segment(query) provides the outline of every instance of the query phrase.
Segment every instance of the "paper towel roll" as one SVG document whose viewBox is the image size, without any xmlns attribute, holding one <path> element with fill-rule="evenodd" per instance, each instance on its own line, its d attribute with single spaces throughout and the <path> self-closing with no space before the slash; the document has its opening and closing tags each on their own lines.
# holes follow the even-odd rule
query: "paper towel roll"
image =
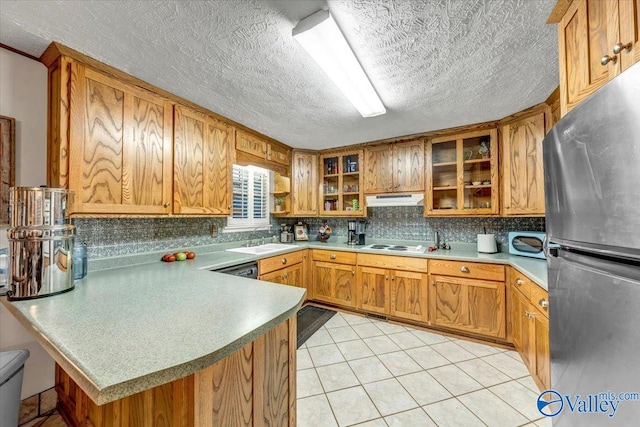
<svg viewBox="0 0 640 427">
<path fill-rule="evenodd" d="M 497 246 L 494 234 L 477 234 L 477 252 L 482 253 L 497 253 Z"/>
</svg>

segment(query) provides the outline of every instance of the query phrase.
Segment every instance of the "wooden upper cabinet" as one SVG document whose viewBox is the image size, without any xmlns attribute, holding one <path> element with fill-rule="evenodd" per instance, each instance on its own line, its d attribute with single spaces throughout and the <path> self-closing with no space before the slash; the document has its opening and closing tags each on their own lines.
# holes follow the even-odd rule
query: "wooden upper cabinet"
<svg viewBox="0 0 640 427">
<path fill-rule="evenodd" d="M 350 150 L 348 151 L 334 152 L 321 155 L 319 159 L 320 177 L 322 186 L 319 209 L 319 214 L 323 216 L 366 216 L 366 209 L 363 191 L 363 177 L 362 168 L 363 150 Z"/>
<path fill-rule="evenodd" d="M 290 166 L 291 160 L 291 151 L 288 147 L 267 141 L 254 134 L 238 129 L 236 135 L 235 149 L 239 153 L 238 158 L 243 159 L 242 163 L 259 165 L 276 171 L 286 176 L 289 175 L 287 171 Z"/>
<path fill-rule="evenodd" d="M 317 171 L 318 160 L 317 153 L 293 150 L 292 173 L 293 182 L 292 187 L 292 216 L 314 216 L 318 214 L 318 169 Z"/>
<path fill-rule="evenodd" d="M 427 173 L 424 216 L 486 215 L 497 215 L 499 211 L 499 185 L 497 129 L 489 129 L 433 138 L 427 142 L 426 155 L 426 167 Z"/>
<path fill-rule="evenodd" d="M 70 112 L 68 126 L 68 154 L 64 153 L 64 136 L 59 134 L 57 142 L 49 146 L 50 151 L 60 150 L 55 157 L 59 163 L 68 155 L 68 188 L 74 192 L 74 200 L 70 208 L 70 214 L 167 214 L 171 212 L 172 133 L 173 121 L 173 106 L 168 100 L 132 85 L 126 84 L 78 63 L 70 63 L 71 69 Z M 54 131 L 64 132 L 58 123 L 50 123 Z M 59 95 L 64 89 L 53 89 Z M 56 99 L 49 99 L 54 104 Z"/>
<path fill-rule="evenodd" d="M 580 102 L 613 77 L 640 60 L 640 48 L 637 44 L 640 40 L 640 23 L 639 0 L 574 0 L 558 24 L 561 107 L 562 117 Z"/>
<path fill-rule="evenodd" d="M 244 152 L 254 156 L 259 157 L 266 158 L 268 152 L 267 149 L 267 142 L 260 139 L 244 131 L 238 130 L 236 136 L 236 142 L 235 146 L 236 150 Z"/>
<path fill-rule="evenodd" d="M 501 158 L 503 194 L 503 215 L 507 216 L 524 215 L 544 215 L 545 211 L 543 159 L 542 142 L 546 133 L 546 121 L 549 114 L 549 107 L 539 109 L 535 114 L 521 118 L 502 126 L 502 154 Z"/>
<path fill-rule="evenodd" d="M 229 215 L 231 202 L 231 173 L 233 140 L 235 135 L 234 128 L 194 110 L 186 107 L 177 105 L 175 109 L 174 164 L 174 212 L 180 214 L 198 214 Z"/>
<path fill-rule="evenodd" d="M 365 186 L 364 190 L 365 194 L 382 193 L 393 191 L 392 149 L 390 143 L 385 145 L 366 147 L 364 151 L 366 168 L 364 180 Z"/>
<path fill-rule="evenodd" d="M 364 179 L 365 183 L 365 194 L 397 192 L 424 192 L 424 140 L 417 140 L 408 142 L 367 147 L 364 153 L 366 166 Z"/>
<path fill-rule="evenodd" d="M 640 61 L 640 0 L 618 0 L 618 6 L 620 27 L 619 40 L 616 42 L 629 47 L 623 50 L 620 54 L 621 70 L 623 71 L 632 65 Z"/>
</svg>

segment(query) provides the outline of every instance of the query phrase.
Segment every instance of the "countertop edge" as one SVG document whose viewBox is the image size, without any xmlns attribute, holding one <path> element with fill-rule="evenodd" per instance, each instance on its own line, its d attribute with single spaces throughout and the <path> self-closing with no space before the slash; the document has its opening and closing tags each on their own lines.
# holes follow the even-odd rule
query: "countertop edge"
<svg viewBox="0 0 640 427">
<path fill-rule="evenodd" d="M 92 381 L 70 360 L 64 354 L 61 350 L 47 339 L 6 297 L 0 297 L 0 301 L 17 320 L 27 329 L 40 345 L 44 347 L 54 360 L 80 387 L 97 405 L 103 405 L 134 394 L 190 375 L 215 364 L 256 339 L 276 326 L 294 315 L 301 308 L 306 294 L 306 290 L 299 301 L 289 309 L 250 332 L 212 353 L 185 363 L 140 377 L 133 378 L 125 382 L 108 386 L 100 390 L 96 384 Z"/>
</svg>

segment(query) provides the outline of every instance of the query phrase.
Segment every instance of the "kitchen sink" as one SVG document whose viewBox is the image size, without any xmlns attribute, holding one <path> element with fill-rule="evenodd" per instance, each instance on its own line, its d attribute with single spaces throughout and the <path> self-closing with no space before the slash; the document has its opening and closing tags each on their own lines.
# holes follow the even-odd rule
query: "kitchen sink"
<svg viewBox="0 0 640 427">
<path fill-rule="evenodd" d="M 248 247 L 242 247 L 225 250 L 229 252 L 234 252 L 250 254 L 265 254 L 273 252 L 282 251 L 280 250 L 290 249 L 294 248 L 294 245 L 288 244 L 272 243 L 264 244 L 264 245 Z"/>
</svg>

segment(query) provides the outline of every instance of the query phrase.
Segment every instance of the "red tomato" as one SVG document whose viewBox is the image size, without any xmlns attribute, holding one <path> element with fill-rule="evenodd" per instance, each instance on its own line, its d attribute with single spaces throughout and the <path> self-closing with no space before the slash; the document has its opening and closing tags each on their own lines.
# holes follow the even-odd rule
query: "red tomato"
<svg viewBox="0 0 640 427">
<path fill-rule="evenodd" d="M 168 258 L 168 262 L 172 262 L 176 261 L 176 256 L 174 255 L 170 255 Z"/>
<path fill-rule="evenodd" d="M 188 252 L 186 253 L 187 259 L 194 259 L 196 255 L 194 252 Z"/>
</svg>

